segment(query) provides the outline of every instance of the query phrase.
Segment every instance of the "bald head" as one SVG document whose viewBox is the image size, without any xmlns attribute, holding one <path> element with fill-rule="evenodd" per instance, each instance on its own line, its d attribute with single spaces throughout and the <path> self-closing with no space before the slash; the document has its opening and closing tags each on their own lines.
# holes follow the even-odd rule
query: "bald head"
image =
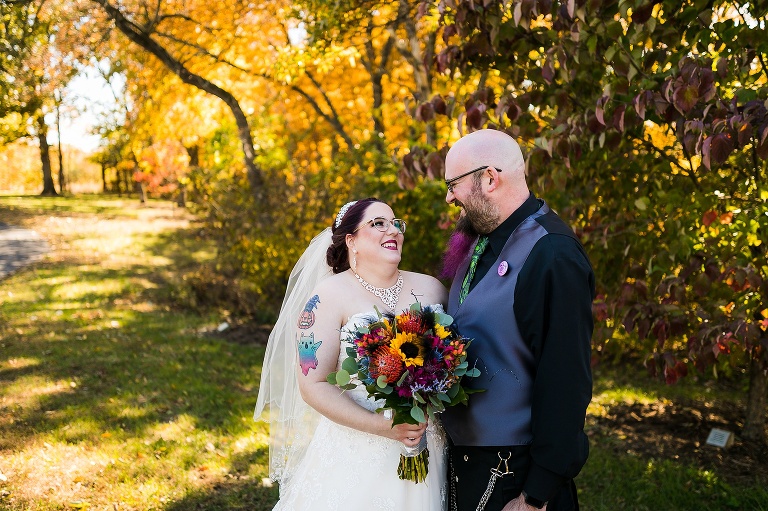
<svg viewBox="0 0 768 511">
<path fill-rule="evenodd" d="M 457 141 L 447 153 L 445 162 L 446 166 L 445 179 L 449 180 L 473 169 L 483 166 L 490 166 L 500 171 L 498 176 L 500 191 L 492 199 L 505 213 L 508 208 L 516 208 L 528 198 L 529 193 L 525 179 L 525 162 L 519 145 L 512 137 L 501 131 L 490 129 L 485 129 L 470 133 Z"/>
<path fill-rule="evenodd" d="M 513 138 L 501 131 L 490 129 L 484 129 L 468 134 L 456 142 L 449 151 L 446 157 L 446 165 L 453 163 L 469 169 L 485 165 L 496 167 L 505 171 L 524 173 L 524 159 L 519 146 Z M 451 178 L 448 174 L 445 178 Z"/>
</svg>

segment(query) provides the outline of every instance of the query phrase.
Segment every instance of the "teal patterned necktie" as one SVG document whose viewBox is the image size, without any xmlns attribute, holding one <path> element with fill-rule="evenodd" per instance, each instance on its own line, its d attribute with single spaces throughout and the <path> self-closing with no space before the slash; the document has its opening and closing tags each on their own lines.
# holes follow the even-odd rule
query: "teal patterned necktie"
<svg viewBox="0 0 768 511">
<path fill-rule="evenodd" d="M 478 239 L 477 243 L 475 246 L 467 273 L 463 281 L 459 296 L 459 304 L 463 303 L 469 291 L 470 285 L 473 279 L 479 259 L 487 246 L 489 240 L 487 236 L 483 236 Z"/>
</svg>

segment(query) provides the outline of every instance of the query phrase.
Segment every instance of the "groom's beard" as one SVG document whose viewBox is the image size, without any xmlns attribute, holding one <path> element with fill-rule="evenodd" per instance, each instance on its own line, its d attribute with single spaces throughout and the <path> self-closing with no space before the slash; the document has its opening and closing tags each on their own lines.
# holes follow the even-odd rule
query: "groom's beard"
<svg viewBox="0 0 768 511">
<path fill-rule="evenodd" d="M 479 182 L 475 182 L 472 191 L 465 202 L 455 201 L 455 203 L 463 209 L 463 213 L 457 222 L 455 232 L 460 232 L 465 235 L 475 238 L 482 234 L 487 234 L 494 230 L 500 223 L 500 216 L 495 206 L 483 196 Z"/>
<path fill-rule="evenodd" d="M 443 266 L 440 274 L 441 278 L 454 278 L 458 268 L 468 255 L 476 239 L 482 234 L 486 234 L 495 229 L 498 224 L 499 215 L 493 205 L 485 200 L 480 191 L 480 187 L 476 185 L 465 202 L 456 201 L 456 205 L 462 207 L 462 212 L 456 224 L 454 231 L 449 240 L 443 258 Z"/>
</svg>

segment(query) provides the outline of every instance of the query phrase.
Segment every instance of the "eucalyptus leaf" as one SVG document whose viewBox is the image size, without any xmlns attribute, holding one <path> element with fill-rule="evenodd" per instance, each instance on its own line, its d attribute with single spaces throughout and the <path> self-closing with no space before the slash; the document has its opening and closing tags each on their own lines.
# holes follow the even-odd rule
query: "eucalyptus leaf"
<svg viewBox="0 0 768 511">
<path fill-rule="evenodd" d="M 415 312 L 417 312 L 421 310 L 421 304 L 417 301 L 411 305 L 409 310 Z"/>
<path fill-rule="evenodd" d="M 466 372 L 465 376 L 470 377 L 479 377 L 481 373 L 479 369 L 475 367 L 471 369 L 470 369 Z"/>
<path fill-rule="evenodd" d="M 379 388 L 383 388 L 387 386 L 387 380 L 386 376 L 382 375 L 381 375 L 376 379 L 376 384 Z"/>
<path fill-rule="evenodd" d="M 423 404 L 426 404 L 426 402 L 422 396 L 417 392 L 414 392 L 412 398 L 416 401 Z"/>
<path fill-rule="evenodd" d="M 350 357 L 345 359 L 342 363 L 342 369 L 346 371 L 351 374 L 358 372 L 358 367 L 357 362 L 355 358 Z"/>
<path fill-rule="evenodd" d="M 341 369 L 336 372 L 336 384 L 340 386 L 344 386 L 350 383 L 351 378 L 349 373 L 345 369 Z"/>
<path fill-rule="evenodd" d="M 439 312 L 435 312 L 435 319 L 437 323 L 443 326 L 448 326 L 452 324 L 454 320 L 453 317 L 447 314 Z"/>
<path fill-rule="evenodd" d="M 337 385 L 337 380 L 336 373 L 332 372 L 327 375 L 326 380 L 329 384 L 333 385 Z"/>
<path fill-rule="evenodd" d="M 412 417 L 419 422 L 422 423 L 426 422 L 426 418 L 424 412 L 420 407 L 416 406 L 414 406 L 413 408 L 412 406 L 410 413 L 411 417 Z"/>
<path fill-rule="evenodd" d="M 401 376 L 396 383 L 397 386 L 401 386 L 402 385 L 409 374 L 408 371 L 404 371 L 404 372 Z"/>
</svg>

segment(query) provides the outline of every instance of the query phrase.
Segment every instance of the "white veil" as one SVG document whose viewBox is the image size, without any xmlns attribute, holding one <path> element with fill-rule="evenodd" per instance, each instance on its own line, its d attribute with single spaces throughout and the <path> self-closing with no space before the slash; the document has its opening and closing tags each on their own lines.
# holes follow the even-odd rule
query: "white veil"
<svg viewBox="0 0 768 511">
<path fill-rule="evenodd" d="M 306 304 L 312 290 L 324 279 L 333 274 L 326 261 L 326 252 L 331 243 L 331 227 L 314 237 L 290 273 L 286 291 L 278 319 L 269 337 L 262 368 L 261 380 L 254 419 L 268 422 L 270 430 L 269 451 L 269 473 L 272 480 L 282 484 L 291 476 L 303 457 L 320 415 L 302 400 L 298 386 L 297 321 Z"/>
</svg>

